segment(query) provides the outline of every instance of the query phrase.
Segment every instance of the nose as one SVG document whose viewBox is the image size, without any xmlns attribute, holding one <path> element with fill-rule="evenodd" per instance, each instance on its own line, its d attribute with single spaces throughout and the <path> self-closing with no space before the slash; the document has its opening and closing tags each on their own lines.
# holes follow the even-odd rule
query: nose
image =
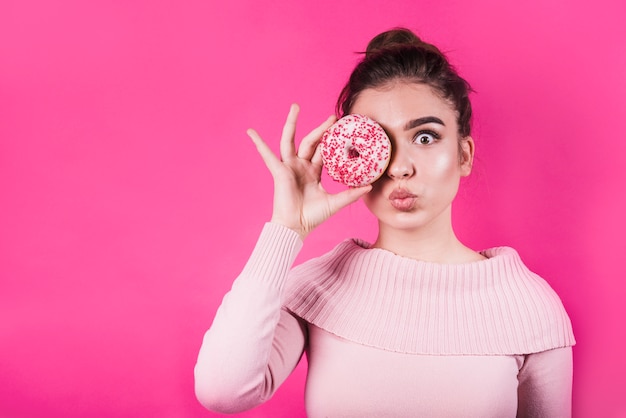
<svg viewBox="0 0 626 418">
<path fill-rule="evenodd" d="M 412 176 L 415 172 L 414 164 L 412 160 L 407 154 L 396 148 L 392 152 L 391 159 L 387 170 L 387 174 L 390 178 L 395 179 L 408 178 Z"/>
</svg>

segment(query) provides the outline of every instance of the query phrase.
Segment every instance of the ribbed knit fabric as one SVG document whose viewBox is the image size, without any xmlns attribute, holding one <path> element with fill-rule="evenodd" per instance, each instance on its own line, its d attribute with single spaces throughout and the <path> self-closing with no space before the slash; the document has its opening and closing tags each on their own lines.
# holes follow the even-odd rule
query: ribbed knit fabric
<svg viewBox="0 0 626 418">
<path fill-rule="evenodd" d="M 196 396 L 206 408 L 223 413 L 242 412 L 268 401 L 307 352 L 306 410 L 309 418 L 340 417 L 404 418 L 409 417 L 470 418 L 543 416 L 557 418 L 571 418 L 572 350 L 573 338 L 570 323 L 558 298 L 545 282 L 525 268 L 514 250 L 503 248 L 487 250 L 488 260 L 460 265 L 442 265 L 406 259 L 357 241 L 344 241 L 328 254 L 290 269 L 302 243 L 297 233 L 279 225 L 266 223 L 250 259 L 219 307 L 211 327 L 205 334 L 194 372 Z"/>
<path fill-rule="evenodd" d="M 370 244 L 357 240 L 346 240 L 326 255 L 309 261 L 293 269 L 287 282 L 284 305 L 298 317 L 340 337 L 364 345 L 400 353 L 440 355 L 511 355 L 535 353 L 555 348 L 573 346 L 575 342 L 570 321 L 559 298 L 547 283 L 524 265 L 516 251 L 507 247 L 492 248 L 482 253 L 489 259 L 463 264 L 441 264 L 419 261 L 399 256 L 385 250 L 368 248 Z"/>
</svg>

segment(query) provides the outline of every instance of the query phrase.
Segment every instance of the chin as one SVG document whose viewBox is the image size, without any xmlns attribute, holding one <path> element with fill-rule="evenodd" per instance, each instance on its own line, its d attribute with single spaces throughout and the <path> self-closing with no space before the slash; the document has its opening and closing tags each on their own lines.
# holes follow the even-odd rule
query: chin
<svg viewBox="0 0 626 418">
<path fill-rule="evenodd" d="M 383 224 L 390 228 L 401 230 L 412 230 L 419 229 L 429 223 L 427 219 L 415 209 L 408 211 L 399 211 L 390 216 L 378 217 L 380 224 Z"/>
</svg>

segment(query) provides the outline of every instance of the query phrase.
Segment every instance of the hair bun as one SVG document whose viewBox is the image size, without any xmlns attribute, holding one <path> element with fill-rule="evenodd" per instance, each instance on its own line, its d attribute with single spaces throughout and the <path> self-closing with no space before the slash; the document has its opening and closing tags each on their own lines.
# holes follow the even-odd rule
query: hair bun
<svg viewBox="0 0 626 418">
<path fill-rule="evenodd" d="M 459 137 L 464 138 L 470 135 L 472 110 L 469 98 L 471 87 L 456 71 L 447 58 L 436 46 L 423 41 L 412 31 L 402 27 L 397 27 L 381 33 L 371 39 L 363 56 L 352 72 L 337 101 L 336 112 L 339 118 L 352 113 L 352 109 L 361 92 L 368 89 L 375 89 L 387 86 L 398 81 L 428 85 L 442 98 L 449 101 L 458 113 L 457 120 Z"/>
<path fill-rule="evenodd" d="M 439 49 L 433 45 L 423 41 L 414 33 L 408 29 L 399 27 L 381 33 L 371 39 L 367 46 L 365 54 L 368 56 L 375 55 L 382 51 L 406 47 L 414 47 L 437 53 L 439 55 L 443 55 Z"/>
</svg>

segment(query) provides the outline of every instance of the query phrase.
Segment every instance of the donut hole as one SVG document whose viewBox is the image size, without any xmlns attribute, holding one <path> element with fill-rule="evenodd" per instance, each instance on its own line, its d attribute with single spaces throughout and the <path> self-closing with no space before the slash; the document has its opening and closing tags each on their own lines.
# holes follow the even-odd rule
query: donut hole
<svg viewBox="0 0 626 418">
<path fill-rule="evenodd" d="M 360 154 L 356 148 L 352 147 L 351 146 L 348 150 L 348 157 L 351 159 L 357 158 L 361 155 Z"/>
</svg>

